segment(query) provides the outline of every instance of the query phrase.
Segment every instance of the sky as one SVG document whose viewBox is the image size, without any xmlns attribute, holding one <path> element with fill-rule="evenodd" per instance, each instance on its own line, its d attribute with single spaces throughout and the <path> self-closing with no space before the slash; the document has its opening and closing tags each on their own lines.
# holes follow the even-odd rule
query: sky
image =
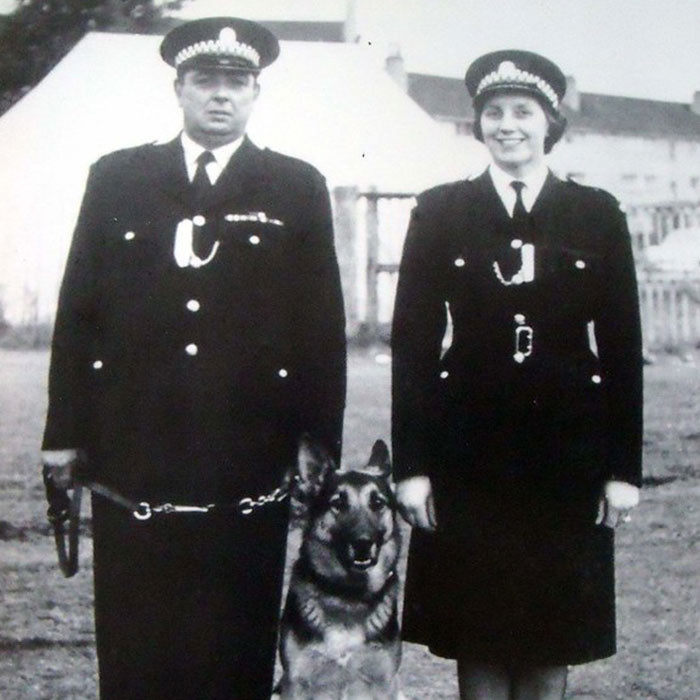
<svg viewBox="0 0 700 700">
<path fill-rule="evenodd" d="M 353 5 L 362 41 L 370 42 L 383 56 L 392 44 L 399 46 L 408 70 L 462 78 L 468 64 L 481 53 L 504 48 L 522 48 L 542 53 L 558 63 L 564 72 L 575 77 L 580 90 L 671 101 L 690 102 L 695 91 L 700 89 L 700 0 L 354 0 Z M 185 3 L 184 14 L 227 14 L 259 19 L 314 19 L 326 21 L 342 20 L 346 13 L 349 0 L 191 0 Z"/>
</svg>

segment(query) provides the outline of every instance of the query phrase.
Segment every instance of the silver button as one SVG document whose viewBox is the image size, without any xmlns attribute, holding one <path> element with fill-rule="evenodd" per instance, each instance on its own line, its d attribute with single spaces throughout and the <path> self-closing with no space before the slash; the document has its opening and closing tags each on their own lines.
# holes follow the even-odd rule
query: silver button
<svg viewBox="0 0 700 700">
<path fill-rule="evenodd" d="M 135 238 L 135 234 L 133 231 L 129 231 L 124 234 L 124 239 L 128 241 L 130 241 L 134 239 Z"/>
<path fill-rule="evenodd" d="M 526 319 L 525 320 L 525 315 L 520 313 L 518 313 L 514 315 L 514 319 L 516 323 L 520 324 L 524 324 Z"/>
<path fill-rule="evenodd" d="M 191 299 L 187 301 L 186 306 L 187 309 L 192 312 L 196 312 L 200 310 L 201 306 L 199 301 L 195 299 Z"/>
<path fill-rule="evenodd" d="M 581 269 L 585 269 L 586 267 L 586 262 L 583 260 L 578 259 L 575 263 L 576 268 Z"/>
<path fill-rule="evenodd" d="M 92 367 L 96 370 L 102 369 L 103 367 L 103 363 L 101 360 L 97 360 L 93 362 Z"/>
<path fill-rule="evenodd" d="M 449 372 L 445 370 L 442 370 L 439 375 L 441 379 L 445 379 L 449 377 Z"/>
<path fill-rule="evenodd" d="M 193 224 L 196 226 L 200 227 L 205 225 L 206 221 L 205 217 L 201 215 L 195 215 L 192 220 Z"/>
<path fill-rule="evenodd" d="M 235 215 L 228 213 L 230 214 L 226 214 L 224 218 L 225 218 L 226 221 L 231 222 L 235 221 L 236 219 Z"/>
<path fill-rule="evenodd" d="M 521 248 L 523 244 L 522 240 L 518 239 L 513 239 L 511 242 L 511 247 L 515 249 L 517 249 Z"/>
<path fill-rule="evenodd" d="M 280 370 L 279 368 L 278 374 L 281 378 L 285 378 L 288 377 L 288 372 L 285 368 L 281 368 Z"/>
<path fill-rule="evenodd" d="M 525 358 L 525 354 L 519 351 L 513 355 L 514 360 L 518 363 L 523 363 Z"/>
<path fill-rule="evenodd" d="M 256 235 L 251 235 L 248 240 L 253 245 L 257 245 L 259 244 L 261 239 Z"/>
<path fill-rule="evenodd" d="M 602 381 L 601 375 L 595 374 L 593 376 L 592 374 L 591 381 L 595 384 L 600 384 Z"/>
<path fill-rule="evenodd" d="M 192 343 L 186 346 L 185 351 L 188 355 L 193 356 L 197 355 L 198 353 L 198 347 L 196 344 Z"/>
<path fill-rule="evenodd" d="M 457 267 L 464 267 L 466 263 L 465 259 L 463 257 L 459 257 L 454 260 L 454 265 Z"/>
</svg>

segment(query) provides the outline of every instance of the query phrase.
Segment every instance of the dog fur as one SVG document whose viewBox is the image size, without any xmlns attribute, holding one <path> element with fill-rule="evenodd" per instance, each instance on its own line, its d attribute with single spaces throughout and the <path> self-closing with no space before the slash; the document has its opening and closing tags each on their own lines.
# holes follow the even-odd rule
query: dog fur
<svg viewBox="0 0 700 700">
<path fill-rule="evenodd" d="M 304 524 L 300 555 L 293 568 L 280 631 L 280 654 L 284 673 L 279 688 L 282 700 L 398 700 L 402 697 L 397 676 L 401 655 L 398 604 L 399 583 L 397 574 L 400 540 L 395 498 L 390 481 L 391 468 L 388 449 L 382 440 L 376 442 L 367 466 L 359 470 L 339 471 L 323 449 L 304 438 L 299 448 L 298 471 L 292 480 L 292 499 L 294 511 Z"/>
</svg>

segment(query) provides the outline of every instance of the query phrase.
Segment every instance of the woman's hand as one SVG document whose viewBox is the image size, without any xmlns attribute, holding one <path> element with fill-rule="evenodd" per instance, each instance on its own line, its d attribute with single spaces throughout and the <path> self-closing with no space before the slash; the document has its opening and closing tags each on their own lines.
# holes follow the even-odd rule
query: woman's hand
<svg viewBox="0 0 700 700">
<path fill-rule="evenodd" d="M 414 476 L 406 479 L 398 483 L 396 493 L 399 506 L 399 511 L 405 520 L 412 526 L 431 531 L 436 529 L 436 521 L 431 482 L 427 476 Z"/>
<path fill-rule="evenodd" d="M 639 504 L 639 488 L 628 483 L 619 481 L 608 481 L 605 485 L 600 499 L 596 524 L 614 528 L 621 523 L 629 522 L 630 518 L 629 512 Z"/>
</svg>

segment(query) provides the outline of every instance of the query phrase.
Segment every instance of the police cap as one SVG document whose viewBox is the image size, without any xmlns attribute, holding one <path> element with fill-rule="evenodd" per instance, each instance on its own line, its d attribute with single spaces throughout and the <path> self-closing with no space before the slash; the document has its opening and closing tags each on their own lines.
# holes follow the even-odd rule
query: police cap
<svg viewBox="0 0 700 700">
<path fill-rule="evenodd" d="M 486 54 L 478 58 L 469 66 L 465 78 L 465 82 L 469 93 L 476 103 L 483 102 L 489 95 L 502 90 L 516 90 L 533 94 L 556 114 L 566 90 L 566 77 L 556 64 L 541 55 L 531 52 L 519 50 L 502 50 Z"/>
<path fill-rule="evenodd" d="M 273 62 L 279 55 L 279 42 L 272 32 L 254 21 L 230 17 L 214 17 L 191 21 L 178 26 L 169 32 L 164 38 L 160 47 L 160 53 L 165 62 L 179 70 L 187 68 L 215 68 L 225 70 L 256 73 Z"/>
</svg>

